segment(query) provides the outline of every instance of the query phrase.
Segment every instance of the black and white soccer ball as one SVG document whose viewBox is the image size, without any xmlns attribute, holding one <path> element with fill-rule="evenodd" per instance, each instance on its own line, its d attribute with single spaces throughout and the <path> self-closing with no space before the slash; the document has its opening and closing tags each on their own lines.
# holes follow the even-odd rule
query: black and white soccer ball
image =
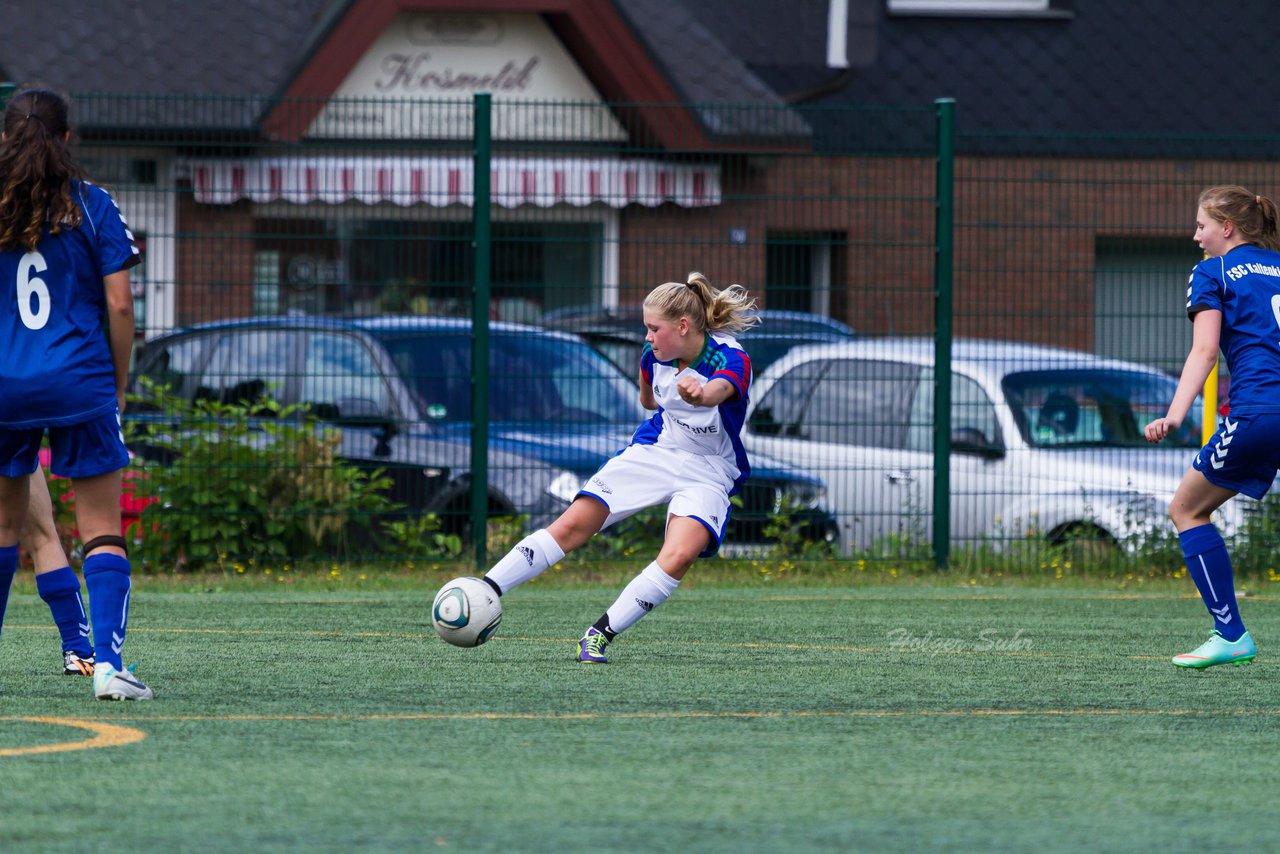
<svg viewBox="0 0 1280 854">
<path fill-rule="evenodd" d="M 499 626 L 502 616 L 502 607 L 500 598 L 486 582 L 473 577 L 460 577 L 447 582 L 436 595 L 432 608 L 432 621 L 438 636 L 452 645 L 462 647 L 473 647 L 481 645 L 491 638 Z"/>
</svg>

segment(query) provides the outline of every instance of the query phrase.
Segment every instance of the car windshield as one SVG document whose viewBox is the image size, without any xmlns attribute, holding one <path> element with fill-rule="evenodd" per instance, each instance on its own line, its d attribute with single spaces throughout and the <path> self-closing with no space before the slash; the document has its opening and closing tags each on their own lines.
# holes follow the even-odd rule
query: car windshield
<svg viewBox="0 0 1280 854">
<path fill-rule="evenodd" d="M 643 415 L 634 386 L 609 361 L 581 341 L 537 334 L 495 334 L 491 335 L 489 403 L 491 421 L 571 424 L 638 424 Z M 471 337 L 464 332 L 418 333 L 401 329 L 378 335 L 402 376 L 414 390 L 428 418 L 444 423 L 471 420 Z"/>
<path fill-rule="evenodd" d="M 1060 369 L 1019 372 L 1007 375 L 1002 382 L 1003 389 L 1024 439 L 1030 446 L 1049 448 L 1080 447 L 1148 447 L 1142 431 L 1148 422 L 1165 414 L 1177 386 L 1173 378 L 1144 372 L 1107 369 Z M 1164 441 L 1167 446 L 1197 448 L 1201 446 L 1202 401 L 1197 400 L 1184 423 Z"/>
</svg>

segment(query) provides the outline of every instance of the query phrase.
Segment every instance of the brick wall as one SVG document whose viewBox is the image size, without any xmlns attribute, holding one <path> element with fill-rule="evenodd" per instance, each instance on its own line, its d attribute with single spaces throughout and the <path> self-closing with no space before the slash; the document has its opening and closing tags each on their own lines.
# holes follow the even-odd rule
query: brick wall
<svg viewBox="0 0 1280 854">
<path fill-rule="evenodd" d="M 176 242 L 177 290 L 176 322 L 181 325 L 216 319 L 243 316 L 253 314 L 253 229 L 252 206 L 245 202 L 228 205 L 204 205 L 195 203 L 188 191 L 179 195 L 178 216 L 178 234 Z"/>
<path fill-rule="evenodd" d="M 766 281 L 767 236 L 778 233 L 840 234 L 839 261 L 833 269 L 832 315 L 867 334 L 930 334 L 934 325 L 934 166 L 932 158 L 906 157 L 854 158 L 755 155 L 728 159 L 722 165 L 722 205 L 704 208 L 630 206 L 621 212 L 620 301 L 638 303 L 655 285 L 701 270 L 718 286 L 741 282 L 768 307 L 772 283 Z M 1127 161 L 1078 159 L 965 157 L 956 162 L 954 266 L 954 331 L 961 336 L 1016 339 L 1088 349 L 1092 348 L 1095 247 L 1099 237 L 1192 238 L 1195 198 L 1204 186 L 1238 181 L 1274 198 L 1280 194 L 1280 164 L 1257 162 Z M 180 204 L 178 321 L 185 322 L 252 313 L 253 225 L 250 205 L 197 205 L 185 194 Z"/>
</svg>

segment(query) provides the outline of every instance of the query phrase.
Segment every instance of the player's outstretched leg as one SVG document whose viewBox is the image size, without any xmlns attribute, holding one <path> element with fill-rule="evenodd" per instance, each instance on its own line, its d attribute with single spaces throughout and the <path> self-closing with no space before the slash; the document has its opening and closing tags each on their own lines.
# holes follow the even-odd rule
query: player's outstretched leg
<svg viewBox="0 0 1280 854">
<path fill-rule="evenodd" d="M 93 647 L 90 641 L 90 622 L 83 605 L 80 582 L 74 571 L 69 566 L 35 575 L 38 595 L 48 605 L 61 639 L 65 675 L 77 675 L 92 676 L 95 658 Z"/>
<path fill-rule="evenodd" d="M 605 650 L 615 637 L 668 599 L 678 586 L 680 581 L 667 574 L 655 560 L 650 564 L 626 586 L 615 602 L 595 624 L 588 629 L 579 642 L 578 661 L 584 663 L 603 664 L 608 662 Z"/>
<path fill-rule="evenodd" d="M 553 536 L 545 529 L 538 529 L 524 538 L 486 573 L 483 579 L 499 596 L 532 579 L 563 558 L 565 554 Z"/>
</svg>

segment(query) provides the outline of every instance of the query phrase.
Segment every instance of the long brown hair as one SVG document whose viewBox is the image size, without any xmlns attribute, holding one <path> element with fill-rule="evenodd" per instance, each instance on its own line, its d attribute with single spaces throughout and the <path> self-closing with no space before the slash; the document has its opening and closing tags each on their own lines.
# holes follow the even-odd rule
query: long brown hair
<svg viewBox="0 0 1280 854">
<path fill-rule="evenodd" d="M 29 88 L 18 93 L 10 100 L 3 119 L 4 138 L 0 142 L 0 250 L 19 248 L 34 252 L 47 224 L 54 235 L 64 227 L 78 227 L 82 220 L 81 212 L 71 195 L 71 181 L 83 176 L 68 148 L 68 103 L 61 95 L 47 89 Z"/>
</svg>

